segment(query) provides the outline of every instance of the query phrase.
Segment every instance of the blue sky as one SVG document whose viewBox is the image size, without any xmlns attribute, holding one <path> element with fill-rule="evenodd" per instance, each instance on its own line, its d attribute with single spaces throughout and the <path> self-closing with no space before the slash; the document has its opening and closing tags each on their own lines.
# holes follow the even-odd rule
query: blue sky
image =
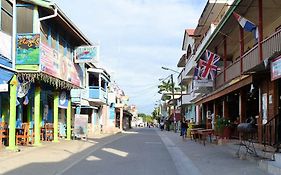
<svg viewBox="0 0 281 175">
<path fill-rule="evenodd" d="M 171 72 L 161 69 L 162 66 L 168 67 L 175 70 L 179 70 L 176 66 L 179 59 L 183 53 L 181 49 L 184 32 L 185 28 L 192 28 L 196 27 L 199 17 L 207 1 L 205 0 L 82 0 L 84 1 L 74 0 L 70 1 L 64 0 L 54 0 L 63 11 L 87 37 L 94 43 L 100 43 L 100 59 L 101 63 L 113 77 L 119 86 L 130 98 L 129 104 L 135 104 L 139 112 L 150 114 L 155 106 L 156 101 L 161 97 L 157 92 L 158 90 L 159 78 L 166 78 Z"/>
</svg>

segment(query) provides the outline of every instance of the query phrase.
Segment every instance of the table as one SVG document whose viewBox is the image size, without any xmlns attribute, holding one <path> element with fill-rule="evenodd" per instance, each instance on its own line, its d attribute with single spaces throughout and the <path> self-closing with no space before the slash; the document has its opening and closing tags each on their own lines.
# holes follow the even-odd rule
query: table
<svg viewBox="0 0 281 175">
<path fill-rule="evenodd" d="M 210 138 L 210 142 L 212 142 L 212 140 L 211 136 L 214 134 L 214 129 L 205 129 L 201 130 L 198 130 L 199 139 L 203 141 L 204 147 L 205 145 L 205 141 L 207 136 L 209 136 Z"/>
<path fill-rule="evenodd" d="M 204 128 L 194 128 L 190 129 L 190 135 L 192 140 L 193 138 L 196 142 L 196 137 L 197 139 L 199 135 L 198 134 L 199 129 L 200 130 L 204 130 Z"/>
</svg>

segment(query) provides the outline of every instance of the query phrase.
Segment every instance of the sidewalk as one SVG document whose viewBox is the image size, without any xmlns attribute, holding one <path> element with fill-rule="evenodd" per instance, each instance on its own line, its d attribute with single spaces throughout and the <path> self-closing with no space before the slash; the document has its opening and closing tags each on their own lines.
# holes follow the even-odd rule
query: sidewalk
<svg viewBox="0 0 281 175">
<path fill-rule="evenodd" d="M 239 145 L 232 142 L 226 144 L 218 145 L 207 141 L 205 146 L 201 143 L 197 141 L 191 140 L 188 138 L 184 140 L 180 137 L 178 133 L 163 131 L 156 131 L 162 139 L 170 153 L 176 153 L 175 149 L 179 150 L 177 154 L 184 154 L 187 158 L 181 158 L 175 161 L 182 161 L 186 164 L 188 164 L 187 168 L 184 171 L 190 172 L 192 168 L 191 174 L 206 175 L 204 174 L 213 175 L 221 174 L 228 175 L 238 175 L 236 174 L 251 175 L 253 174 L 258 175 L 264 175 L 269 174 L 258 167 L 258 159 L 253 158 L 249 159 L 241 159 L 236 155 Z"/>
<path fill-rule="evenodd" d="M 29 146 L 19 146 L 19 152 L 11 151 L 4 148 L 0 149 L 0 174 L 38 174 L 42 175 L 47 174 L 59 174 L 70 166 L 74 163 L 85 157 L 95 150 L 106 144 L 114 139 L 110 134 L 103 134 L 90 138 L 86 141 L 82 140 L 69 140 L 69 141 L 61 139 L 58 143 L 50 142 L 42 142 L 42 146 L 37 147 Z M 21 168 L 26 166 L 31 168 Z"/>
</svg>

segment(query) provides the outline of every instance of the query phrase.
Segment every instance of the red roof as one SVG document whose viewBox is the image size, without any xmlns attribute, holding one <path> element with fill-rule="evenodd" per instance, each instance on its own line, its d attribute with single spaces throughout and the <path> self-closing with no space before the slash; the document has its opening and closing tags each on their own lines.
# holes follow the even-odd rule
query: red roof
<svg viewBox="0 0 281 175">
<path fill-rule="evenodd" d="M 189 36 L 193 36 L 194 34 L 195 29 L 187 29 L 185 30 L 187 34 L 188 33 Z"/>
<path fill-rule="evenodd" d="M 181 114 L 179 113 L 175 113 L 175 115 L 176 121 L 180 121 L 181 119 Z M 174 121 L 174 119 L 173 115 L 174 117 L 173 112 L 170 116 L 169 120 L 172 121 Z"/>
</svg>

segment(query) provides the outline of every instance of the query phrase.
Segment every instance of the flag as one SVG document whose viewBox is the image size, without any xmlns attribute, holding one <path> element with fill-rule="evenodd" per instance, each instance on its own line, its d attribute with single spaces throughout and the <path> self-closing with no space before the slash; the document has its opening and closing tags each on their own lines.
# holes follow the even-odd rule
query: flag
<svg viewBox="0 0 281 175">
<path fill-rule="evenodd" d="M 204 58 L 199 60 L 199 61 L 196 68 L 195 67 L 194 75 L 194 79 L 200 79 L 204 80 L 209 79 L 214 80 L 216 76 L 217 72 L 218 69 L 219 71 L 219 67 L 217 66 L 218 62 L 220 59 L 221 58 L 217 55 L 208 50 L 206 50 L 205 53 Z"/>
<path fill-rule="evenodd" d="M 54 6 L 54 3 L 49 0 L 21 0 L 27 3 L 29 3 L 43 7 L 48 8 L 53 8 L 50 6 Z"/>
<path fill-rule="evenodd" d="M 234 12 L 233 13 L 233 14 L 236 19 L 239 23 L 241 27 L 245 30 L 249 32 L 253 32 L 254 36 L 257 42 L 258 38 L 258 29 L 257 25 L 254 24 L 254 23 L 247 19 Z"/>
</svg>

